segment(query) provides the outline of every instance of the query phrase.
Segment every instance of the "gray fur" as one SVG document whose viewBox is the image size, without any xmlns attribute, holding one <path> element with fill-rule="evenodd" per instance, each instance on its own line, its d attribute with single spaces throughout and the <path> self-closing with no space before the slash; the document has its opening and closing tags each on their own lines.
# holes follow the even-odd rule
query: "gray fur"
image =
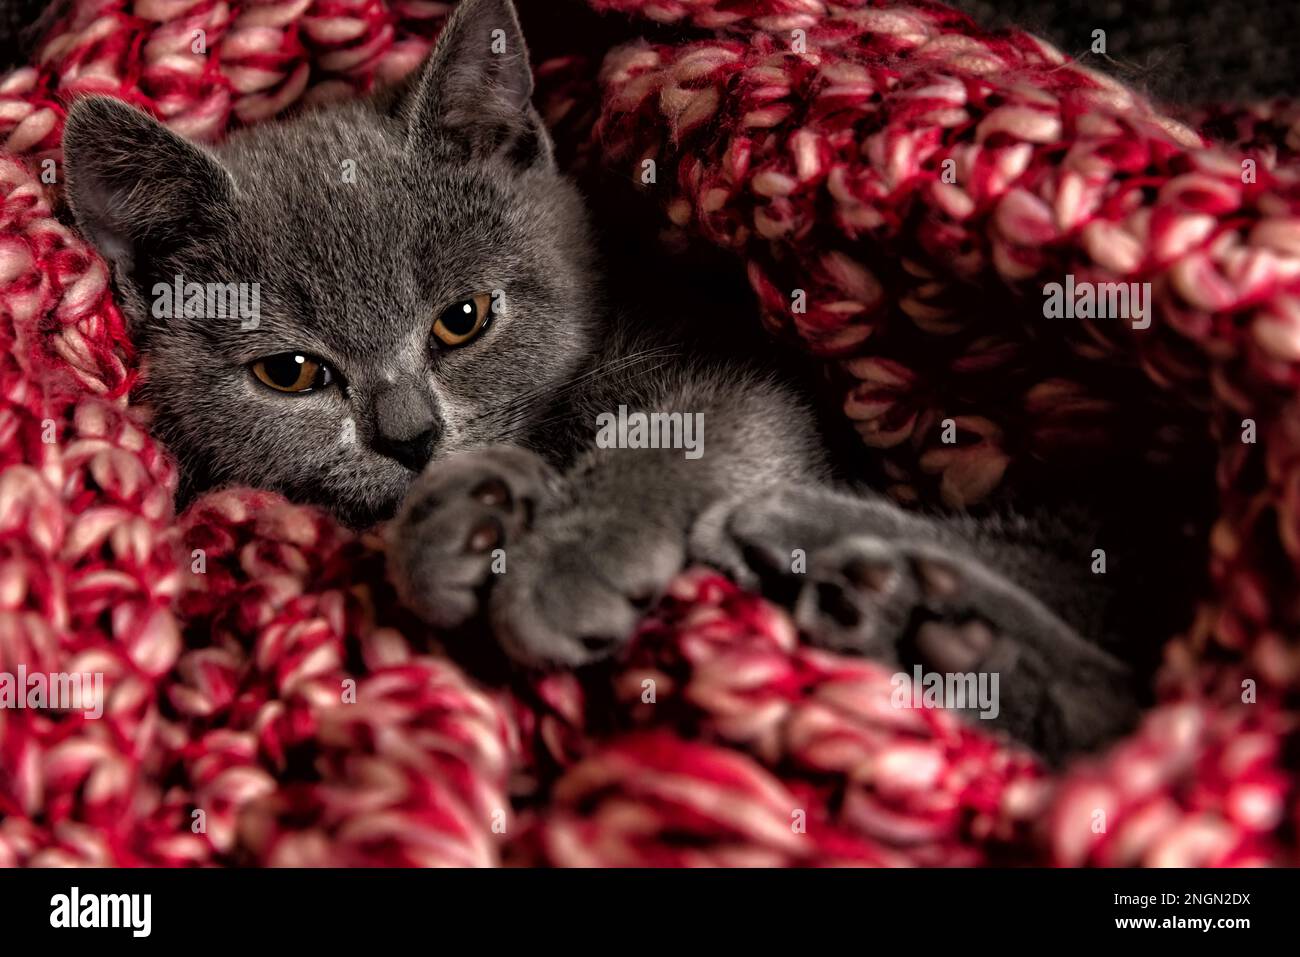
<svg viewBox="0 0 1300 957">
<path fill-rule="evenodd" d="M 356 526 L 390 516 L 390 566 L 403 599 L 429 621 L 450 629 L 486 620 L 510 657 L 532 666 L 578 666 L 610 654 L 626 642 L 642 610 L 690 558 L 710 562 L 788 602 L 811 639 L 902 665 L 913 659 L 1003 670 L 1004 728 L 1052 754 L 1099 743 L 1132 719 L 1123 668 L 1068 624 L 1087 592 L 1031 545 L 1008 543 L 1007 528 L 905 513 L 881 498 L 835 489 L 810 405 L 798 387 L 740 349 L 710 350 L 670 322 L 636 322 L 600 301 L 591 233 L 579 193 L 554 168 L 551 146 L 528 96 L 533 88 L 522 37 L 509 0 L 463 0 L 422 72 L 402 90 L 241 132 L 214 150 L 188 144 L 129 106 L 99 97 L 82 100 L 70 111 L 65 138 L 70 200 L 81 228 L 107 258 L 144 361 L 142 396 L 154 411 L 157 431 L 181 461 L 187 490 L 246 483 L 326 507 Z M 676 450 L 598 448 L 594 421 L 618 408 L 704 413 L 706 454 L 692 461 Z M 242 329 L 237 319 L 153 318 L 149 290 L 179 274 L 198 282 L 258 282 L 262 312 L 257 329 Z M 294 349 L 319 356 L 338 371 L 339 383 L 302 396 L 277 393 L 255 381 L 247 366 L 261 357 Z M 452 350 L 435 345 L 429 331 L 440 309 L 468 295 L 502 290 L 502 307 L 478 339 Z M 808 551 L 809 573 L 791 578 L 792 550 Z M 931 587 L 934 567 L 960 583 L 956 593 Z M 506 31 L 507 55 L 488 51 L 495 29 Z M 972 620 L 992 625 L 997 641 L 967 629 Z M 347 160 L 355 161 L 356 183 L 343 182 Z M 493 554 L 506 556 L 506 574 L 493 571 Z"/>
</svg>

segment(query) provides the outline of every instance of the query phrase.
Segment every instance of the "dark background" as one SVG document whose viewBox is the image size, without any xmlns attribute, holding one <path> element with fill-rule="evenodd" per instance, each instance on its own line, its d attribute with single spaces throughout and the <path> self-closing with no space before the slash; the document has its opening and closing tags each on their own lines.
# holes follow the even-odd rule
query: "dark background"
<svg viewBox="0 0 1300 957">
<path fill-rule="evenodd" d="M 1300 66 L 1300 0 L 1038 0 L 945 0 L 989 25 L 1018 25 L 1048 39 L 1064 51 L 1144 90 L 1156 99 L 1173 103 L 1198 103 L 1295 94 Z M 1108 60 L 1089 54 L 1093 29 L 1105 29 Z"/>
</svg>

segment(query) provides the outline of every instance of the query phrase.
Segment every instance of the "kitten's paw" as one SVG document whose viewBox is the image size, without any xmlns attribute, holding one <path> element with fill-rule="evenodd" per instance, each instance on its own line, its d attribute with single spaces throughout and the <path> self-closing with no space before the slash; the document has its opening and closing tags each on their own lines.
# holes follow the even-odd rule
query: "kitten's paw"
<svg viewBox="0 0 1300 957">
<path fill-rule="evenodd" d="M 490 618 L 494 632 L 508 656 L 521 663 L 536 666 L 579 666 L 614 654 L 627 643 L 643 613 L 684 565 L 685 533 L 614 513 L 579 506 L 547 515 L 517 549 L 510 550 L 508 571 L 497 583 L 490 598 Z"/>
<path fill-rule="evenodd" d="M 869 654 L 885 660 L 893 659 L 899 641 L 910 625 L 913 612 L 923 600 L 924 582 L 904 551 L 895 545 L 903 524 L 888 508 L 873 515 L 874 503 L 858 502 L 817 489 L 806 491 L 782 489 L 739 500 L 719 503 L 704 513 L 691 531 L 690 557 L 721 568 L 741 584 L 788 608 L 804 633 L 821 646 Z"/>
<path fill-rule="evenodd" d="M 388 532 L 388 555 L 392 578 L 404 603 L 432 625 L 455 628 L 478 614 L 493 578 L 504 570 L 508 553 L 529 530 L 556 477 L 548 465 L 534 453 L 511 446 L 498 446 L 459 454 L 430 464 L 414 482 Z"/>
<path fill-rule="evenodd" d="M 691 555 L 731 573 L 738 581 L 788 608 L 803 633 L 818 646 L 864 654 L 893 666 L 942 675 L 983 675 L 998 694 L 991 707 L 967 707 L 1050 757 L 1095 746 L 1130 727 L 1137 713 L 1128 669 L 1099 647 L 1083 639 L 1034 595 L 972 555 L 947 546 L 923 528 L 925 521 L 877 500 L 862 500 L 820 489 L 783 489 L 737 502 L 721 503 L 705 513 L 691 533 Z"/>
</svg>

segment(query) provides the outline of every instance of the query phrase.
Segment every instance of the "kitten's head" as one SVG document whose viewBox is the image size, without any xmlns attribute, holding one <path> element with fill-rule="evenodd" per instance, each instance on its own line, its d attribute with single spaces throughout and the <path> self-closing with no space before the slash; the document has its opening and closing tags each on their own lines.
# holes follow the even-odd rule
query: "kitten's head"
<svg viewBox="0 0 1300 957">
<path fill-rule="evenodd" d="M 555 169 L 549 139 L 529 100 L 533 82 L 519 25 L 509 0 L 463 0 L 423 68 L 390 109 L 379 101 L 348 104 L 242 132 L 214 151 L 190 144 L 129 105 L 105 98 L 82 99 L 70 111 L 64 137 L 69 199 L 79 225 L 111 265 L 119 296 L 144 359 L 142 394 L 191 487 L 241 483 L 280 491 L 294 499 L 324 505 L 356 525 L 390 513 L 416 472 L 433 456 L 514 438 L 589 355 L 596 320 L 587 225 L 579 196 Z"/>
</svg>

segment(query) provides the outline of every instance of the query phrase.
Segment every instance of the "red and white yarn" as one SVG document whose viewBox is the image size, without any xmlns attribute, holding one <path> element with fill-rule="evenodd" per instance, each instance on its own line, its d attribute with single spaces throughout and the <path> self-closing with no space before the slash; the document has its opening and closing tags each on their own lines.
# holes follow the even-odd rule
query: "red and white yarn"
<svg viewBox="0 0 1300 957">
<path fill-rule="evenodd" d="M 1210 542 L 1214 592 L 1166 655 L 1159 706 L 1128 741 L 1059 775 L 945 713 L 891 708 L 889 675 L 877 665 L 801 647 L 785 615 L 709 572 L 683 575 L 624 660 L 586 683 L 561 673 L 509 688 L 484 687 L 460 671 L 394 602 L 375 538 L 345 533 L 320 513 L 247 489 L 217 493 L 174 515 L 175 470 L 130 399 L 138 364 L 101 260 L 52 213 L 59 191 L 40 177 L 56 161 L 67 97 L 94 89 L 128 98 L 198 140 L 277 115 L 297 102 L 353 95 L 408 72 L 422 57 L 451 5 L 423 0 L 78 0 L 30 65 L 0 82 L 0 668 L 104 672 L 107 699 L 102 720 L 30 710 L 0 711 L 0 864 L 762 865 L 1295 863 L 1300 800 L 1284 754 L 1297 732 L 1297 714 L 1282 703 L 1300 684 L 1294 596 L 1300 551 L 1300 210 L 1294 109 L 1286 103 L 1202 117 L 1251 152 L 1211 146 L 1128 91 L 1023 33 L 988 34 L 945 7 L 803 0 L 591 0 L 598 9 L 697 28 L 679 45 L 632 44 L 610 52 L 598 71 L 582 54 L 540 65 L 544 109 L 562 153 L 635 177 L 644 158 L 658 163 L 657 196 L 671 225 L 742 256 L 772 329 L 795 334 L 843 377 L 846 413 L 887 460 L 900 498 L 971 502 L 1072 442 L 1109 441 L 1131 426 L 1106 381 L 1111 368 L 1134 363 L 1169 394 L 1211 395 L 1210 429 L 1221 441 L 1222 514 Z M 1063 273 L 1153 282 L 1156 320 L 1143 332 L 1099 322 L 1027 327 L 1042 283 Z M 1057 336 L 1081 361 L 1067 373 L 1046 363 L 1034 337 Z M 945 415 L 971 440 L 953 450 L 934 437 Z M 1242 417 L 1258 420 L 1259 444 L 1238 442 Z M 1241 680 L 1257 683 L 1258 703 L 1242 704 Z M 806 290 L 807 313 L 790 310 L 792 290 Z M 1242 183 L 1242 159 L 1257 160 L 1256 182 Z"/>
</svg>

